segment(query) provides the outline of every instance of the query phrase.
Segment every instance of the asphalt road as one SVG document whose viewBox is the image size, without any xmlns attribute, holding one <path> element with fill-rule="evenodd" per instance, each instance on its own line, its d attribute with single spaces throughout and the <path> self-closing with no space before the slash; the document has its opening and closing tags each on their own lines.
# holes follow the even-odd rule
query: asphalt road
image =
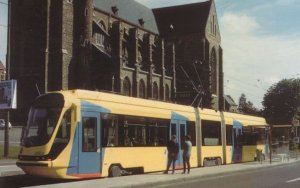
<svg viewBox="0 0 300 188">
<path fill-rule="evenodd" d="M 300 188 L 300 162 L 286 165 L 273 167 L 269 168 L 262 168 L 257 170 L 246 172 L 235 173 L 226 175 L 218 176 L 218 175 L 206 178 L 196 179 L 187 182 L 181 183 L 171 184 L 159 187 L 165 187 L 180 188 L 184 187 L 189 188 L 221 188 L 219 187 L 226 188 L 254 188 L 252 187 L 259 188 Z"/>
<path fill-rule="evenodd" d="M 12 128 L 9 132 L 9 143 L 13 145 L 18 145 L 20 144 L 20 140 L 22 131 L 22 128 L 20 127 L 12 127 Z M 5 132 L 4 130 L 0 130 L 0 144 L 4 144 L 4 138 L 5 140 L 4 136 Z"/>
<path fill-rule="evenodd" d="M 226 174 L 217 174 L 214 176 L 211 175 L 207 177 L 199 177 L 192 179 L 190 178 L 185 181 L 179 182 L 170 181 L 162 186 L 155 184 L 155 187 L 166 188 L 166 187 L 179 188 L 185 187 L 186 188 L 254 188 L 296 188 L 300 187 L 300 162 L 293 163 L 282 165 L 269 167 L 265 168 L 251 169 L 248 171 L 244 171 L 234 172 Z M 77 182 L 84 186 L 85 185 L 89 187 L 96 187 L 94 186 L 88 186 L 93 184 L 83 181 L 72 181 L 60 180 L 37 177 L 26 175 L 13 175 L 15 176 L 0 177 L 0 187 L 10 187 L 8 188 L 21 187 L 43 186 L 47 185 L 47 187 L 70 187 L 69 182 Z M 145 187 L 145 185 L 141 186 L 136 185 L 133 187 Z M 111 178 L 112 179 L 106 179 L 112 181 L 115 179 Z"/>
<path fill-rule="evenodd" d="M 30 187 L 48 185 L 60 183 L 65 183 L 72 182 L 69 180 L 61 180 L 45 178 L 37 177 L 26 175 L 18 175 L 14 176 L 0 177 L 0 187 L 7 188 L 13 188 L 26 187 Z"/>
</svg>

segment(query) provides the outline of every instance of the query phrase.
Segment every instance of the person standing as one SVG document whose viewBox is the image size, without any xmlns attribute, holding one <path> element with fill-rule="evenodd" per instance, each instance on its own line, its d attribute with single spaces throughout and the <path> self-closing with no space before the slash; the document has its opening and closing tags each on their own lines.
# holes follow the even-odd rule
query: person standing
<svg viewBox="0 0 300 188">
<path fill-rule="evenodd" d="M 172 169 L 172 171 L 173 175 L 175 171 L 175 164 L 178 157 L 179 148 L 179 144 L 176 141 L 176 135 L 172 135 L 171 140 L 168 142 L 167 146 L 168 154 L 168 158 L 167 167 L 165 171 L 164 170 L 164 174 L 168 174 L 169 169 L 172 163 L 173 168 Z"/>
<path fill-rule="evenodd" d="M 190 159 L 192 147 L 191 139 L 190 135 L 186 135 L 188 136 L 185 136 L 185 142 L 183 144 L 183 164 L 184 168 L 182 173 L 184 174 L 186 171 L 186 165 L 188 169 L 187 172 L 189 175 L 190 171 Z"/>
</svg>

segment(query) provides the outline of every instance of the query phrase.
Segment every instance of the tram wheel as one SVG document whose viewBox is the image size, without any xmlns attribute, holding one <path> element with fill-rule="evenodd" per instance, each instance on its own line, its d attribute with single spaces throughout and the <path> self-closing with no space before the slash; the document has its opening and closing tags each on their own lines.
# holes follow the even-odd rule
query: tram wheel
<svg viewBox="0 0 300 188">
<path fill-rule="evenodd" d="M 109 176 L 112 177 L 117 177 L 121 176 L 121 174 L 122 170 L 121 170 L 120 166 L 116 165 L 115 165 L 111 166 L 111 167 L 109 171 Z"/>
<path fill-rule="evenodd" d="M 221 158 L 218 157 L 216 160 L 216 165 L 222 165 L 222 161 Z"/>
</svg>

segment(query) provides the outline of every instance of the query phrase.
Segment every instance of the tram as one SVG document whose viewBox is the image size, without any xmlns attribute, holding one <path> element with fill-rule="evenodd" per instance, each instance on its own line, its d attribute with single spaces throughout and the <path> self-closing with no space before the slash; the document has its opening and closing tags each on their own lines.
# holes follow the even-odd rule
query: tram
<svg viewBox="0 0 300 188">
<path fill-rule="evenodd" d="M 267 124 L 264 118 L 200 108 L 158 101 L 136 98 L 101 92 L 82 90 L 67 90 L 47 93 L 38 97 L 34 102 L 29 112 L 27 125 L 24 132 L 17 164 L 27 174 L 54 178 L 71 179 L 77 179 L 121 176 L 125 174 L 142 173 L 161 171 L 165 170 L 167 161 L 167 154 L 166 145 L 172 134 L 176 135 L 180 148 L 185 135 L 191 135 L 192 146 L 191 167 L 201 167 L 246 162 L 255 160 L 257 150 L 267 153 L 268 149 L 266 128 Z M 176 168 L 181 169 L 183 165 L 182 157 L 178 157 Z M 178 156 L 182 155 L 181 149 Z"/>
</svg>

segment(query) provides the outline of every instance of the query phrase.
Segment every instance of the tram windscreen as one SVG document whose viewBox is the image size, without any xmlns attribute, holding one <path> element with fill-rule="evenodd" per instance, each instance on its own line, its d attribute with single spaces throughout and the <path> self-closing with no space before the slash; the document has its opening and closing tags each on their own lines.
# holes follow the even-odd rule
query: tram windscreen
<svg viewBox="0 0 300 188">
<path fill-rule="evenodd" d="M 23 136 L 22 145 L 26 147 L 30 147 L 39 146 L 46 144 L 50 139 L 56 126 L 61 113 L 62 109 L 64 105 L 64 100 L 63 95 L 56 93 L 51 93 L 53 94 L 48 94 L 38 97 L 34 102 L 30 110 L 28 117 L 27 125 Z"/>
</svg>

